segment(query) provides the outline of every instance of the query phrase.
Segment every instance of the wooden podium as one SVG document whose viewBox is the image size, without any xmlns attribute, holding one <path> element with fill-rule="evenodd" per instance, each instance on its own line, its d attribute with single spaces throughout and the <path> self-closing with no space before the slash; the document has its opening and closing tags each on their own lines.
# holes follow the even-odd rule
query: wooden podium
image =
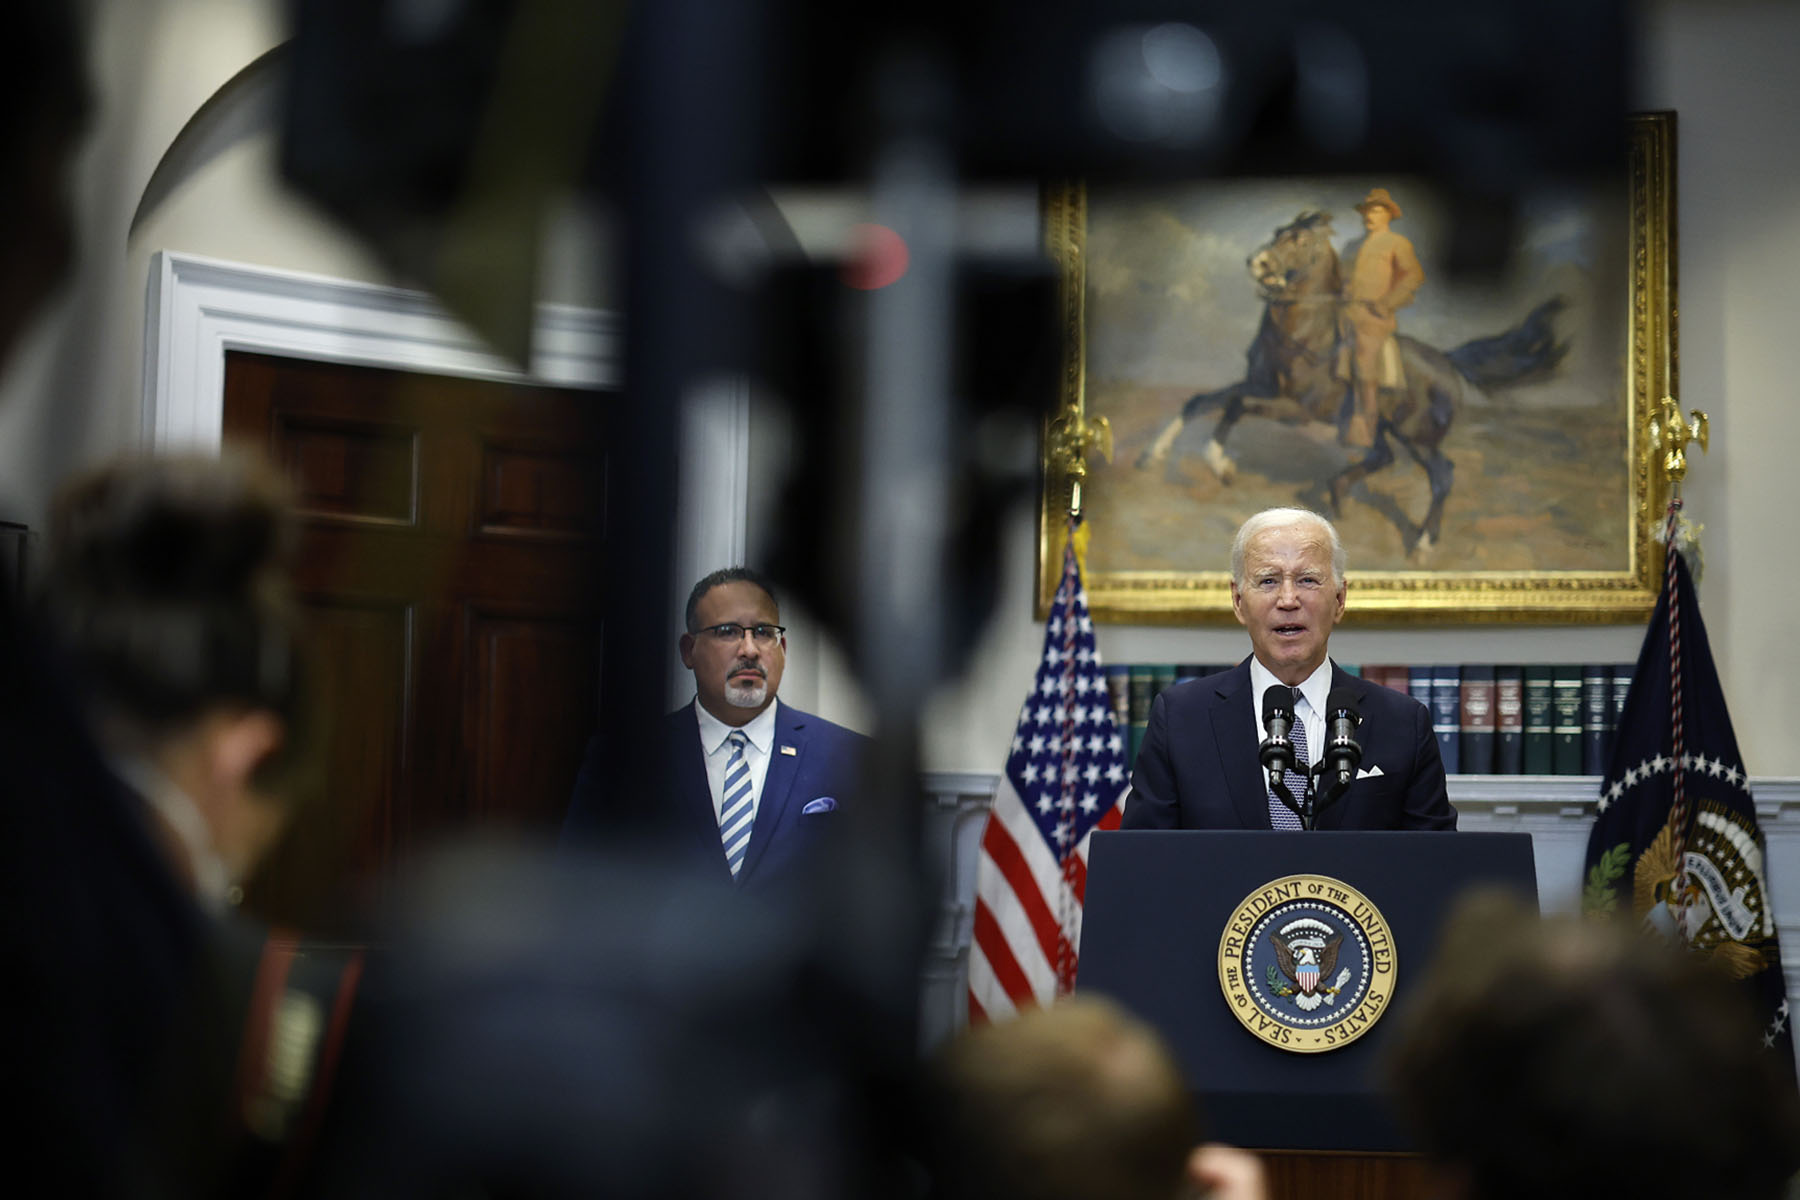
<svg viewBox="0 0 1800 1200">
<path fill-rule="evenodd" d="M 1092 841 L 1083 923 L 1079 991 L 1106 993 L 1161 1031 L 1195 1089 L 1213 1138 L 1264 1152 L 1275 1195 L 1423 1196 L 1425 1171 L 1388 1107 L 1382 1076 L 1385 1044 L 1404 1024 L 1409 999 L 1430 964 L 1443 920 L 1461 892 L 1478 885 L 1504 886 L 1536 904 L 1535 864 L 1529 834 L 1197 831 L 1098 832 Z M 1331 968 L 1342 954 L 1343 975 L 1306 984 L 1310 1008 L 1296 1008 L 1299 986 L 1275 972 L 1292 929 L 1332 910 L 1309 910 L 1305 897 L 1311 892 L 1355 898 L 1341 905 L 1344 916 L 1366 911 L 1372 921 L 1327 919 Z M 1298 1054 L 1275 1043 L 1326 1045 L 1330 1048 Z M 1274 1027 L 1291 1016 L 1300 1029 L 1291 1036 Z"/>
<path fill-rule="evenodd" d="M 1270 1200 L 1432 1200 L 1424 1160 L 1412 1153 L 1388 1152 L 1263 1150 L 1258 1153 L 1265 1166 Z"/>
</svg>

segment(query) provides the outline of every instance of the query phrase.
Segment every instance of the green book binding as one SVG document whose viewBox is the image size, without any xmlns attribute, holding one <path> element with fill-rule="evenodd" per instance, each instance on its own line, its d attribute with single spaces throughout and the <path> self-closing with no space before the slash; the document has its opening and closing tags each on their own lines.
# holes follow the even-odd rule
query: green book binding
<svg viewBox="0 0 1800 1200">
<path fill-rule="evenodd" d="M 1174 685 L 1179 673 L 1176 664 L 1155 664 L 1150 667 L 1152 683 L 1151 695 L 1152 699 Z"/>
<path fill-rule="evenodd" d="M 1129 705 L 1129 733 L 1128 750 L 1133 764 L 1145 734 L 1151 705 L 1154 695 L 1152 670 L 1150 664 L 1132 664 L 1129 669 L 1128 683 Z"/>
<path fill-rule="evenodd" d="M 1552 700 L 1554 667 L 1534 665 L 1524 667 L 1523 700 L 1524 707 L 1522 765 L 1524 775 L 1548 775 L 1554 773 L 1553 742 L 1554 725 Z"/>
<path fill-rule="evenodd" d="M 1556 665 L 1552 683 L 1552 772 L 1559 775 L 1579 775 L 1583 773 L 1584 726 L 1583 701 L 1583 668 L 1578 665 Z"/>
</svg>

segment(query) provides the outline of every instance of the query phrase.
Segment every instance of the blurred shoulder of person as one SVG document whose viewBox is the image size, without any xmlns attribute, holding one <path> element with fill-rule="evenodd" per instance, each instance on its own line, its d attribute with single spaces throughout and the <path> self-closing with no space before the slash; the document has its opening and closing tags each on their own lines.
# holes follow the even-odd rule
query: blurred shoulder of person
<svg viewBox="0 0 1800 1200">
<path fill-rule="evenodd" d="M 1706 957 L 1668 946 L 1613 922 L 1545 917 L 1503 895 L 1477 895 L 1462 903 L 1446 925 L 1439 955 L 1413 1002 L 1389 1065 L 1397 1100 L 1438 1176 L 1439 1194 L 1471 1200 L 1609 1195 L 1723 1196 L 1776 1200 L 1800 1162 L 1800 1103 L 1788 1073 L 1763 1046 L 1763 1031 L 1740 987 Z"/>
<path fill-rule="evenodd" d="M 50 529 L 50 562 L 40 594 L 42 623 L 54 637 L 104 760 L 135 802 L 171 877 L 208 916 L 140 1128 L 135 1155 L 145 1195 L 207 1196 L 261 1193 L 280 1177 L 300 1178 L 329 1093 L 361 968 L 360 951 L 312 944 L 234 913 L 243 886 L 276 840 L 315 776 L 300 623 L 292 576 L 296 531 L 289 489 L 264 461 L 246 452 L 119 457 L 73 480 L 56 497 Z"/>
</svg>

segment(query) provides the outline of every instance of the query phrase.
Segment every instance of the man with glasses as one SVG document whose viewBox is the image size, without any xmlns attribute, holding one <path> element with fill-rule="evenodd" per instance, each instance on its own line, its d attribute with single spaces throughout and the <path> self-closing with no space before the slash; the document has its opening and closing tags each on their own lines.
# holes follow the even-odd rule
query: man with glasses
<svg viewBox="0 0 1800 1200">
<path fill-rule="evenodd" d="M 1345 554 L 1335 528 L 1324 517 L 1303 508 L 1275 508 L 1254 514 L 1240 527 L 1233 544 L 1231 592 L 1235 614 L 1250 636 L 1253 654 L 1233 669 L 1163 691 L 1153 703 L 1122 822 L 1123 828 L 1300 829 L 1300 818 L 1271 790 L 1259 759 L 1264 695 L 1274 686 L 1291 690 L 1294 725 L 1289 737 L 1302 764 L 1314 763 L 1326 741 L 1328 697 L 1341 689 L 1351 697 L 1363 720 L 1355 735 L 1363 750 L 1356 777 L 1342 797 L 1319 811 L 1316 829 L 1455 829 L 1456 815 L 1448 800 L 1444 767 L 1428 710 L 1409 696 L 1343 672 L 1327 656 L 1328 637 L 1346 609 Z M 1304 793 L 1304 775 L 1289 770 L 1285 780 L 1296 800 Z"/>
<path fill-rule="evenodd" d="M 734 566 L 707 575 L 689 593 L 679 648 L 683 665 L 694 673 L 695 701 L 668 715 L 664 728 L 673 790 L 665 807 L 681 843 L 740 885 L 754 888 L 791 875 L 835 821 L 834 813 L 854 792 L 866 737 L 777 701 L 787 644 L 773 587 L 758 571 Z M 606 822 L 604 795 L 605 770 L 598 739 L 590 744 L 562 832 L 565 844 L 591 839 Z"/>
</svg>

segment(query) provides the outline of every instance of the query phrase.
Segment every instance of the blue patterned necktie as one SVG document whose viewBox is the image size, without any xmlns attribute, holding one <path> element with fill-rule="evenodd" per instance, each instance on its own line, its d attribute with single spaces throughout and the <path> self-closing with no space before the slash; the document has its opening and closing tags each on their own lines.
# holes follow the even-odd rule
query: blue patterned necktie
<svg viewBox="0 0 1800 1200">
<path fill-rule="evenodd" d="M 1285 770 L 1284 780 L 1296 803 L 1303 803 L 1306 786 L 1306 772 L 1310 761 L 1304 722 L 1299 711 L 1301 692 L 1294 688 L 1294 722 L 1288 736 L 1293 747 L 1295 762 Z M 1299 816 L 1292 810 L 1269 787 L 1268 797 L 1272 829 L 1302 831 L 1303 826 Z"/>
<path fill-rule="evenodd" d="M 752 784 L 745 748 L 748 742 L 747 735 L 741 730 L 732 730 L 727 739 L 732 748 L 726 767 L 720 818 L 721 839 L 730 871 L 734 878 L 738 875 L 746 853 L 753 825 Z"/>
</svg>

